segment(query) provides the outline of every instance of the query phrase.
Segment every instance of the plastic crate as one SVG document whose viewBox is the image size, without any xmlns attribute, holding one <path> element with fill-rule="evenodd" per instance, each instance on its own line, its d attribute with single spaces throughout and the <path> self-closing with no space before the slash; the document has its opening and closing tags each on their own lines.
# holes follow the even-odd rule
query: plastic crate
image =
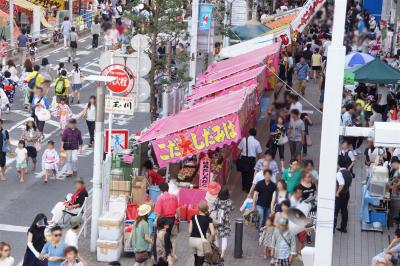
<svg viewBox="0 0 400 266">
<path fill-rule="evenodd" d="M 370 221 L 371 223 L 376 222 L 380 222 L 384 228 L 387 227 L 387 214 L 386 212 L 372 211 L 370 213 Z"/>
</svg>

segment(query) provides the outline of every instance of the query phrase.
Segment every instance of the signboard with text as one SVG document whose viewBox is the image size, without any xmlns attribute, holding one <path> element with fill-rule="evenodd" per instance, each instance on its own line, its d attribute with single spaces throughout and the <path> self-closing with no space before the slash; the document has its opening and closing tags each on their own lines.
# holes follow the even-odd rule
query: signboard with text
<svg viewBox="0 0 400 266">
<path fill-rule="evenodd" d="M 210 28 L 211 30 L 211 25 L 213 9 L 214 4 L 200 4 L 199 10 L 198 29 L 201 32 L 209 32 Z"/>
<path fill-rule="evenodd" d="M 114 96 L 106 95 L 105 98 L 105 112 L 108 113 L 116 114 L 129 115 L 133 115 L 134 113 L 135 105 L 135 101 L 133 97 L 126 97 Z"/>
<path fill-rule="evenodd" d="M 219 147 L 220 148 L 225 145 L 229 145 L 233 142 L 238 142 L 241 137 L 239 119 L 237 114 L 232 114 L 197 126 L 180 132 L 168 135 L 160 139 L 153 140 L 152 143 L 153 149 L 156 155 L 159 166 L 164 167 L 169 163 L 178 161 L 209 150 L 214 150 Z"/>
<path fill-rule="evenodd" d="M 304 5 L 302 9 L 291 23 L 291 25 L 293 32 L 296 32 L 301 33 L 304 29 L 310 22 L 313 17 L 322 7 L 326 0 L 308 0 Z"/>
<path fill-rule="evenodd" d="M 128 73 L 127 73 L 122 69 L 113 69 L 107 73 L 107 76 L 116 78 L 114 81 L 107 83 L 107 88 L 111 91 L 115 93 L 122 93 L 126 91 L 128 89 L 130 80 L 129 77 Z"/>
<path fill-rule="evenodd" d="M 210 182 L 211 174 L 211 160 L 208 158 L 206 157 L 200 160 L 199 181 L 199 188 L 202 189 L 206 189 L 208 186 Z"/>
</svg>

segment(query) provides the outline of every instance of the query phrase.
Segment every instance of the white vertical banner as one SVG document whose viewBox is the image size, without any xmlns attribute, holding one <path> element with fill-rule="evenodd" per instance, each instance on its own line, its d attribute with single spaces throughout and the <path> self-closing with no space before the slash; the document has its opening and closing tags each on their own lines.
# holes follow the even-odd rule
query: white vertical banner
<svg viewBox="0 0 400 266">
<path fill-rule="evenodd" d="M 103 200 L 102 198 L 103 204 L 102 203 L 103 208 L 102 209 L 103 213 L 107 212 L 109 209 L 110 186 L 111 178 L 111 165 L 112 159 L 110 154 L 106 155 L 106 159 L 103 164 L 102 190 Z"/>
<path fill-rule="evenodd" d="M 295 32 L 301 33 L 310 22 L 314 15 L 321 9 L 324 4 L 326 0 L 308 0 L 304 5 L 300 12 L 299 12 L 295 18 L 291 23 L 292 30 Z"/>
<path fill-rule="evenodd" d="M 231 25 L 234 26 L 240 26 L 245 25 L 245 24 L 247 21 L 248 11 L 248 7 L 246 1 L 247 0 L 236 0 L 232 2 L 231 15 Z"/>
</svg>

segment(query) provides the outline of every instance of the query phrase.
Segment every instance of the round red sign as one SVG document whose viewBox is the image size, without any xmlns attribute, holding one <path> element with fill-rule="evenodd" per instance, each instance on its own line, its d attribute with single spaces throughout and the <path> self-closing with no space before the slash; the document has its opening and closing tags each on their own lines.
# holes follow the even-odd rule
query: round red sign
<svg viewBox="0 0 400 266">
<path fill-rule="evenodd" d="M 124 70 L 120 69 L 113 69 L 107 73 L 107 76 L 116 78 L 114 81 L 107 83 L 107 88 L 111 91 L 117 93 L 121 93 L 127 90 L 129 86 L 130 82 L 129 76 Z"/>
</svg>

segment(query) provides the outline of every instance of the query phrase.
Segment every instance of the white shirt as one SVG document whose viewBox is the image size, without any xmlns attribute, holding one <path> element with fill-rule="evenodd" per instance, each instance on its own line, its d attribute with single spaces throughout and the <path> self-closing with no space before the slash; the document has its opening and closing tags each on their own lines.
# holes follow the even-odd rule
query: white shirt
<svg viewBox="0 0 400 266">
<path fill-rule="evenodd" d="M 253 185 L 256 185 L 259 181 L 264 180 L 264 174 L 262 169 L 261 171 L 257 172 L 253 179 Z M 276 175 L 272 175 L 271 177 L 271 181 L 274 183 L 276 183 Z"/>
<path fill-rule="evenodd" d="M 346 111 L 346 112 L 342 114 L 341 119 L 341 126 L 353 126 L 353 124 L 352 117 L 350 113 Z"/>
<path fill-rule="evenodd" d="M 110 46 L 113 45 L 113 39 L 110 35 L 106 34 L 104 37 L 104 43 L 106 46 Z"/>
<path fill-rule="evenodd" d="M 295 199 L 293 194 L 290 198 L 290 207 L 293 208 L 297 208 L 297 206 L 299 206 L 301 202 L 301 198 L 298 200 Z"/>
<path fill-rule="evenodd" d="M 377 92 L 378 95 L 381 94 L 381 98 L 378 104 L 382 106 L 383 105 L 387 105 L 387 97 L 389 93 L 389 89 L 385 86 L 379 86 Z"/>
<path fill-rule="evenodd" d="M 258 154 L 262 152 L 262 149 L 259 141 L 254 138 L 254 136 L 250 136 L 247 138 L 248 154 L 247 156 L 246 145 L 246 138 L 243 138 L 239 144 L 238 147 L 241 151 L 241 155 L 244 156 L 252 157 L 256 157 L 257 155 Z"/>
<path fill-rule="evenodd" d="M 331 44 L 331 41 L 328 40 L 324 42 L 323 47 L 324 53 L 323 51 L 323 56 L 327 57 L 328 49 L 328 48 Z"/>
<path fill-rule="evenodd" d="M 86 120 L 89 121 L 95 121 L 95 116 L 96 114 L 95 107 L 96 106 L 92 105 L 91 106 L 87 108 L 87 115 Z"/>
<path fill-rule="evenodd" d="M 15 150 L 16 156 L 16 162 L 18 163 L 22 163 L 26 161 L 27 151 L 25 148 L 20 149 L 22 148 L 17 147 Z"/>
<path fill-rule="evenodd" d="M 399 157 L 400 153 L 400 148 L 395 148 L 392 155 L 394 158 L 394 156 Z"/>
<path fill-rule="evenodd" d="M 298 110 L 301 115 L 302 111 L 302 104 L 299 102 L 295 103 L 292 103 L 290 107 L 290 111 L 296 109 Z"/>
<path fill-rule="evenodd" d="M 15 262 L 15 261 L 13 257 L 9 257 L 4 260 L 0 260 L 0 266 L 13 266 Z"/>
<path fill-rule="evenodd" d="M 78 235 L 74 230 L 70 229 L 69 229 L 66 233 L 64 242 L 69 246 L 74 246 L 74 247 L 78 248 Z"/>
<path fill-rule="evenodd" d="M 342 174 L 340 170 L 341 170 L 340 168 L 336 175 L 336 181 L 338 182 L 339 186 L 343 186 L 345 185 L 345 181 Z"/>
<path fill-rule="evenodd" d="M 80 84 L 82 83 L 81 78 L 81 70 L 80 72 L 79 68 L 77 72 L 74 68 L 74 70 L 72 70 L 72 84 Z"/>
</svg>

